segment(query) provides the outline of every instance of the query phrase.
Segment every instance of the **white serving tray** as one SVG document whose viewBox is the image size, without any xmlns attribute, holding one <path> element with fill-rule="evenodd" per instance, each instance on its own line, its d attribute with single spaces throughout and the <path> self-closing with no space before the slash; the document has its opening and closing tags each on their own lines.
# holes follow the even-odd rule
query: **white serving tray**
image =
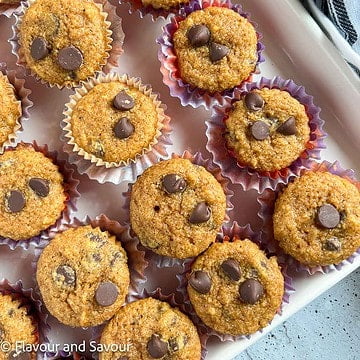
<svg viewBox="0 0 360 360">
<path fill-rule="evenodd" d="M 326 141 L 327 147 L 322 154 L 322 158 L 330 161 L 339 160 L 344 167 L 354 168 L 360 178 L 360 123 L 359 119 L 360 95 L 360 81 L 348 67 L 335 49 L 297 0 L 243 0 L 242 3 L 245 10 L 250 12 L 264 36 L 266 62 L 261 65 L 262 75 L 268 77 L 279 75 L 285 78 L 292 78 L 296 83 L 304 85 L 308 93 L 314 95 L 315 101 L 322 109 L 321 116 L 326 121 L 325 130 L 330 134 Z M 162 101 L 168 105 L 168 113 L 172 118 L 173 133 L 172 138 L 174 144 L 170 150 L 174 152 L 181 152 L 186 149 L 203 152 L 207 157 L 205 130 L 205 121 L 210 113 L 202 109 L 183 108 L 177 99 L 171 98 L 167 87 L 163 85 L 157 58 L 157 47 L 155 40 L 166 21 L 160 19 L 154 23 L 149 16 L 141 20 L 137 14 L 129 15 L 125 4 L 120 7 L 125 35 L 125 52 L 120 61 L 119 72 L 141 77 L 144 83 L 150 83 L 161 95 Z M 211 343 L 207 360 L 231 359 L 336 283 L 360 266 L 360 256 L 352 264 L 348 264 L 340 271 L 334 271 L 325 275 L 296 275 L 294 282 L 295 292 L 290 299 L 290 304 L 285 305 L 282 316 L 277 316 L 270 326 L 250 338 L 231 343 Z M 24 124 L 24 131 L 19 138 L 26 141 L 36 140 L 42 144 L 47 143 L 51 149 L 61 149 L 60 134 L 60 123 L 64 106 L 71 91 L 65 90 L 49 89 L 29 78 L 27 83 L 33 92 L 31 97 L 35 104 L 31 112 L 31 120 Z M 81 198 L 78 202 L 77 217 L 82 218 L 86 215 L 95 216 L 102 212 L 119 221 L 124 219 L 122 191 L 126 190 L 127 184 L 116 185 L 108 184 L 100 185 L 79 174 Z M 21 250 L 11 251 L 4 246 L 0 250 L 0 278 L 5 277 L 12 281 L 22 278 L 26 287 L 33 286 L 33 281 L 29 270 L 32 257 L 32 251 L 25 252 Z M 251 223 L 254 229 L 259 229 L 260 222 L 257 218 L 258 207 L 254 190 L 245 194 L 238 186 L 230 186 L 235 192 L 234 200 L 235 209 L 231 216 L 241 224 Z M 78 342 L 89 337 L 88 332 L 81 330 L 73 330 L 60 325 L 53 319 L 53 328 L 50 337 L 53 342 L 65 343 Z M 0 20 L 0 61 L 5 61 L 11 69 L 15 67 L 15 58 L 11 53 L 10 45 L 6 43 L 11 34 L 10 29 L 13 19 L 9 20 L 2 16 Z M 154 278 L 151 287 L 159 283 Z"/>
</svg>

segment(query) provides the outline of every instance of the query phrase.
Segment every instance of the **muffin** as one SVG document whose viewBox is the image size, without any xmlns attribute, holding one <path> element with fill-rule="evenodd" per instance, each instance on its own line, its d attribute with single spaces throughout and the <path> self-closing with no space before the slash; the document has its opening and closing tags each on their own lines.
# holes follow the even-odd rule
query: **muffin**
<svg viewBox="0 0 360 360">
<path fill-rule="evenodd" d="M 178 7 L 180 5 L 185 4 L 189 2 L 189 0 L 141 0 L 142 4 L 146 7 L 150 6 L 154 8 L 155 9 L 160 9 L 169 10 L 172 8 Z"/>
<path fill-rule="evenodd" d="M 227 146 L 240 164 L 248 166 L 261 172 L 280 170 L 289 166 L 306 150 L 306 145 L 310 138 L 309 118 L 306 112 L 305 106 L 284 90 L 263 88 L 249 92 L 238 101 L 234 102 L 233 107 L 225 116 L 226 138 Z"/>
<path fill-rule="evenodd" d="M 26 306 L 23 306 L 20 299 L 13 298 L 11 295 L 0 293 L 0 340 L 2 343 L 11 345 L 11 350 L 5 352 L 3 347 L 1 347 L 0 354 L 0 360 L 6 360 L 20 357 L 26 359 L 35 359 L 36 355 L 34 352 L 30 353 L 17 353 L 16 347 L 19 342 L 29 345 L 33 345 L 38 344 L 37 329 L 32 318 L 28 313 Z"/>
<path fill-rule="evenodd" d="M 15 132 L 16 125 L 22 114 L 21 103 L 17 98 L 14 87 L 9 81 L 6 75 L 4 75 L 0 70 L 0 153 L 4 143 L 9 140 L 9 136 Z"/>
<path fill-rule="evenodd" d="M 213 175 L 202 166 L 196 165 L 187 159 L 175 158 L 160 163 L 149 168 L 140 176 L 132 188 L 130 203 L 130 220 L 132 228 L 142 244 L 158 254 L 176 258 L 184 258 L 196 256 L 207 248 L 214 241 L 226 215 L 226 198 L 223 188 Z"/>
<path fill-rule="evenodd" d="M 203 254 L 198 257 L 192 266 L 192 271 L 188 281 L 188 293 L 192 304 L 197 314 L 206 325 L 220 333 L 235 335 L 247 335 L 253 333 L 266 326 L 273 318 L 281 306 L 284 290 L 284 279 L 275 257 L 267 258 L 264 252 L 259 249 L 257 245 L 249 240 L 236 240 L 232 242 L 215 243 Z"/>
<path fill-rule="evenodd" d="M 106 14 L 102 12 L 102 7 L 91 0 L 59 0 L 54 3 L 52 0 L 35 0 L 30 2 L 22 17 L 19 31 L 20 53 L 24 58 L 28 68 L 44 81 L 61 87 L 66 86 L 73 86 L 93 75 L 105 64 L 111 49 L 111 38 L 110 23 L 106 21 Z"/>
<path fill-rule="evenodd" d="M 107 232 L 102 232 L 100 228 L 88 225 L 69 229 L 61 233 L 57 234 L 41 254 L 37 265 L 36 278 L 44 303 L 51 314 L 64 324 L 73 327 L 85 327 L 98 325 L 111 318 L 123 304 L 128 291 L 130 279 L 126 253 L 119 242 Z"/>
<path fill-rule="evenodd" d="M 135 160 L 140 155 L 147 151 L 157 142 L 162 126 L 162 121 L 165 117 L 161 103 L 157 100 L 157 96 L 152 94 L 151 90 L 142 86 L 139 82 L 125 76 L 109 79 L 102 77 L 93 86 L 89 84 L 89 90 L 78 96 L 75 102 L 67 104 L 69 109 L 66 120 L 67 126 L 67 137 L 75 146 L 74 150 L 84 157 L 110 167 L 123 165 Z"/>
<path fill-rule="evenodd" d="M 348 257 L 360 247 L 360 193 L 358 187 L 346 179 L 328 172 L 316 171 L 308 171 L 288 185 L 277 197 L 273 218 L 274 236 L 283 250 L 303 264 L 311 266 L 337 264 Z"/>
<path fill-rule="evenodd" d="M 185 19 L 179 22 L 178 28 L 173 35 L 172 39 L 177 61 L 180 78 L 192 86 L 213 93 L 233 88 L 249 78 L 255 70 L 258 59 L 257 45 L 258 41 L 256 32 L 252 24 L 244 17 L 234 10 L 223 7 L 210 6 L 204 9 L 191 12 Z"/>
<path fill-rule="evenodd" d="M 106 326 L 101 336 L 100 343 L 105 346 L 111 344 L 126 344 L 132 342 L 127 351 L 121 352 L 106 352 L 100 353 L 100 360 L 114 359 L 118 359 L 139 360 L 137 359 L 150 360 L 156 358 L 183 360 L 200 360 L 201 356 L 201 347 L 199 337 L 195 327 L 188 317 L 167 303 L 151 298 L 146 298 L 129 304 L 122 308 L 110 321 Z"/>
<path fill-rule="evenodd" d="M 14 149 L 7 149 L 0 157 L 0 236 L 4 238 L 8 238 L 16 241 L 28 239 L 38 235 L 55 223 L 60 218 L 65 207 L 65 203 L 67 196 L 65 193 L 62 174 L 59 171 L 58 166 L 54 164 L 52 159 L 47 157 L 41 152 L 36 150 L 32 147 L 24 144 L 20 144 Z"/>
</svg>

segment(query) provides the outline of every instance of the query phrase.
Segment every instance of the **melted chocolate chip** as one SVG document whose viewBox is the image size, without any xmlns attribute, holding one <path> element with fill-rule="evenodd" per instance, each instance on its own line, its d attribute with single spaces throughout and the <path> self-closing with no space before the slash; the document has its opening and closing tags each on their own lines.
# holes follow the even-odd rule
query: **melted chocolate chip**
<svg viewBox="0 0 360 360">
<path fill-rule="evenodd" d="M 253 138 L 260 141 L 264 140 L 269 137 L 270 133 L 270 129 L 269 125 L 264 122 L 259 120 L 259 121 L 254 122 L 250 127 L 250 131 Z"/>
<path fill-rule="evenodd" d="M 129 137 L 134 133 L 135 129 L 131 122 L 127 117 L 123 117 L 115 124 L 114 129 L 114 133 L 117 138 L 121 139 L 125 139 Z"/>
<path fill-rule="evenodd" d="M 244 99 L 245 105 L 249 110 L 254 111 L 258 111 L 262 109 L 264 105 L 264 100 L 258 93 L 254 92 L 250 92 L 246 94 Z"/>
<path fill-rule="evenodd" d="M 147 350 L 149 354 L 152 358 L 159 359 L 166 355 L 168 352 L 168 343 L 162 340 L 161 339 L 159 335 L 155 334 L 153 334 L 147 344 Z"/>
<path fill-rule="evenodd" d="M 201 202 L 196 205 L 191 214 L 189 218 L 189 222 L 193 224 L 198 224 L 206 222 L 210 219 L 211 215 L 211 210 L 209 206 L 204 202 Z"/>
<path fill-rule="evenodd" d="M 190 285 L 193 289 L 202 294 L 208 294 L 211 288 L 211 280 L 207 272 L 200 270 L 196 270 L 198 271 L 193 272 L 190 277 L 189 282 Z"/>
<path fill-rule="evenodd" d="M 167 194 L 172 194 L 184 191 L 187 185 L 186 181 L 180 176 L 176 174 L 168 174 L 163 177 L 162 182 L 162 186 L 164 190 Z"/>
<path fill-rule="evenodd" d="M 294 135 L 297 133 L 296 122 L 295 118 L 293 117 L 291 117 L 289 118 L 277 128 L 277 131 L 282 134 L 286 136 Z"/>
<path fill-rule="evenodd" d="M 104 282 L 100 283 L 95 293 L 95 299 L 97 303 L 101 306 L 105 307 L 110 306 L 115 303 L 118 297 L 119 293 L 117 286 L 114 283 L 110 282 Z"/>
<path fill-rule="evenodd" d="M 73 46 L 68 46 L 70 47 L 66 47 L 59 50 L 57 58 L 58 64 L 65 70 L 69 71 L 73 71 L 78 69 L 82 66 L 83 62 L 83 56 L 81 52 L 77 47 Z"/>
<path fill-rule="evenodd" d="M 74 286 L 75 286 L 76 279 L 76 275 L 75 270 L 71 267 L 67 265 L 60 265 L 56 270 L 56 275 L 57 273 L 56 280 L 57 281 L 62 281 L 64 285 L 73 287 Z"/>
<path fill-rule="evenodd" d="M 323 204 L 318 210 L 316 216 L 316 222 L 318 226 L 328 229 L 331 229 L 337 227 L 340 222 L 340 214 L 339 212 L 333 205 L 329 204 Z"/>
<path fill-rule="evenodd" d="M 210 59 L 212 62 L 216 62 L 222 59 L 229 54 L 230 50 L 227 46 L 213 42 L 213 43 L 210 44 L 209 49 L 209 53 Z"/>
<path fill-rule="evenodd" d="M 11 213 L 15 213 L 19 212 L 25 207 L 26 201 L 24 195 L 21 191 L 15 190 L 11 190 L 8 194 L 6 198 L 7 208 Z"/>
<path fill-rule="evenodd" d="M 31 45 L 30 52 L 31 55 L 34 60 L 39 60 L 43 59 L 49 54 L 49 50 L 50 48 L 47 42 L 44 38 L 40 37 L 38 37 L 33 40 Z"/>
<path fill-rule="evenodd" d="M 37 195 L 40 197 L 44 197 L 48 196 L 50 190 L 49 185 L 49 181 L 41 178 L 31 178 L 29 181 L 29 185 L 30 187 L 35 193 Z"/>
<path fill-rule="evenodd" d="M 264 290 L 263 286 L 258 280 L 254 279 L 248 279 L 241 284 L 239 290 L 240 298 L 244 303 L 253 305 L 254 304 L 259 301 L 259 299 L 263 296 L 264 292 Z"/>
<path fill-rule="evenodd" d="M 210 38 L 210 32 L 206 25 L 194 25 L 188 30 L 187 35 L 187 37 L 190 43 L 193 47 L 198 47 L 203 46 L 207 44 Z"/>
<path fill-rule="evenodd" d="M 130 110 L 135 106 L 135 102 L 133 98 L 133 97 L 128 94 L 127 94 L 125 90 L 122 90 L 116 95 L 113 101 L 113 106 L 117 109 L 122 111 L 126 111 Z"/>
<path fill-rule="evenodd" d="M 221 265 L 221 267 L 222 269 L 229 278 L 234 281 L 238 281 L 240 279 L 241 275 L 241 271 L 239 265 L 239 264 L 236 260 L 232 259 L 226 259 Z"/>
<path fill-rule="evenodd" d="M 327 239 L 323 246 L 323 249 L 329 251 L 335 252 L 336 251 L 340 251 L 342 246 L 341 241 L 336 237 L 332 237 L 328 239 Z"/>
</svg>

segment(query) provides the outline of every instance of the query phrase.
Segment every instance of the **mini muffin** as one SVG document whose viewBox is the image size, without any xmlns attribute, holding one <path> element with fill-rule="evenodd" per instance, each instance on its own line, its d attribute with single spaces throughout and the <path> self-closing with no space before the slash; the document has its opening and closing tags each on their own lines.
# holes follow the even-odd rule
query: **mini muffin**
<svg viewBox="0 0 360 360">
<path fill-rule="evenodd" d="M 126 253 L 115 237 L 97 227 L 93 228 L 89 225 L 69 229 L 57 235 L 43 251 L 38 262 L 36 276 L 40 291 L 45 304 L 50 313 L 61 322 L 72 327 L 85 327 L 98 325 L 111 318 L 123 304 L 128 291 L 130 279 Z"/>
<path fill-rule="evenodd" d="M 36 150 L 30 146 L 20 144 L 14 149 L 7 149 L 0 157 L 0 237 L 9 238 L 16 241 L 28 239 L 38 235 L 56 222 L 61 216 L 62 212 L 65 208 L 65 201 L 68 200 L 64 190 L 63 181 L 63 177 L 58 168 L 51 159 L 47 157 L 41 152 Z"/>
<path fill-rule="evenodd" d="M 38 338 L 36 334 L 37 330 L 33 320 L 29 314 L 25 306 L 22 306 L 21 300 L 13 299 L 11 295 L 1 294 L 0 292 L 0 341 L 3 343 L 8 343 L 11 347 L 8 352 L 5 352 L 3 347 L 1 347 L 0 354 L 0 360 L 5 360 L 18 358 L 31 359 L 36 359 L 36 353 L 28 353 L 17 354 L 16 346 L 17 343 L 22 342 L 25 344 L 34 345 L 38 343 Z"/>
<path fill-rule="evenodd" d="M 178 158 L 160 162 L 145 171 L 138 179 L 132 188 L 130 204 L 130 219 L 132 228 L 142 244 L 158 254 L 176 258 L 184 258 L 196 256 L 207 248 L 215 239 L 218 231 L 224 220 L 226 211 L 226 197 L 221 185 L 210 172 L 201 166 L 193 164 L 190 160 Z"/>
<path fill-rule="evenodd" d="M 306 112 L 305 106 L 287 92 L 282 90 L 265 88 L 250 92 L 234 103 L 225 120 L 226 130 L 226 139 L 228 147 L 241 165 L 246 165 L 261 172 L 280 170 L 289 166 L 306 150 L 306 145 L 310 138 L 310 132 L 309 119 Z"/>
<path fill-rule="evenodd" d="M 305 265 L 311 266 L 337 264 L 348 257 L 360 247 L 360 191 L 352 182 L 328 172 L 316 172 L 308 171 L 286 187 L 276 200 L 273 218 L 274 236 L 283 250 Z"/>
<path fill-rule="evenodd" d="M 154 8 L 155 9 L 162 9 L 169 10 L 172 8 L 178 7 L 180 5 L 185 4 L 189 2 L 189 0 L 141 0 L 142 4 L 146 7 L 150 6 Z"/>
<path fill-rule="evenodd" d="M 93 75 L 104 65 L 111 49 L 111 32 L 109 28 L 110 24 L 106 20 L 101 6 L 97 4 L 92 0 L 59 0 L 55 2 L 51 0 L 35 0 L 30 2 L 30 5 L 22 17 L 19 33 L 20 51 L 25 58 L 27 66 L 41 79 L 51 84 L 56 84 L 60 87 L 67 86 L 73 86 Z"/>
<path fill-rule="evenodd" d="M 8 140 L 10 135 L 13 134 L 17 123 L 22 114 L 21 106 L 21 102 L 17 98 L 14 87 L 12 85 L 9 81 L 6 75 L 3 75 L 0 70 L 0 151 L 2 145 Z"/>
<path fill-rule="evenodd" d="M 199 337 L 196 328 L 189 318 L 178 310 L 172 307 L 167 303 L 151 298 L 146 298 L 129 304 L 122 308 L 106 326 L 101 336 L 100 343 L 104 345 L 115 344 L 126 344 L 131 341 L 128 351 L 120 352 L 104 352 L 100 353 L 100 360 L 120 359 L 135 360 L 167 359 L 180 360 L 200 360 L 201 356 L 201 347 Z"/>
<path fill-rule="evenodd" d="M 81 97 L 72 108 L 69 117 L 66 121 L 70 123 L 73 141 L 81 150 L 107 163 L 126 164 L 151 147 L 155 142 L 162 125 L 163 110 L 159 107 L 159 103 L 147 92 L 134 85 L 130 85 L 120 79 L 107 82 L 102 82 L 95 85 L 91 90 Z"/>
<path fill-rule="evenodd" d="M 232 242 L 215 243 L 203 254 L 197 258 L 192 267 L 192 272 L 189 278 L 188 287 L 188 293 L 192 304 L 197 314 L 207 326 L 221 333 L 236 335 L 247 335 L 253 333 L 266 326 L 273 318 L 281 306 L 284 290 L 284 279 L 275 257 L 267 258 L 264 252 L 259 249 L 257 245 L 249 240 L 236 240 Z"/>
<path fill-rule="evenodd" d="M 224 7 L 208 7 L 208 8 L 190 13 L 184 20 L 179 23 L 179 27 L 173 35 L 173 42 L 178 64 L 181 79 L 192 86 L 205 90 L 211 93 L 219 92 L 233 88 L 249 78 L 254 71 L 258 60 L 257 47 L 257 34 L 252 24 L 244 17 L 235 11 Z"/>
</svg>

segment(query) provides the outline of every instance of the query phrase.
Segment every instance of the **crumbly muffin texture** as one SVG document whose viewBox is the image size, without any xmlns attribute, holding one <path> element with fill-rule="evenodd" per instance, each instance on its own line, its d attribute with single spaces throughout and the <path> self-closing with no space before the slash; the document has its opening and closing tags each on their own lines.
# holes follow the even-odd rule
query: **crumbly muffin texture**
<svg viewBox="0 0 360 360">
<path fill-rule="evenodd" d="M 273 218 L 274 236 L 284 251 L 292 256 L 302 263 L 311 266 L 336 264 L 347 258 L 360 247 L 360 193 L 358 188 L 348 180 L 327 172 L 315 172 L 309 171 L 287 186 L 277 198 Z M 335 208 L 338 213 L 338 220 L 329 227 L 323 227 L 329 223 L 329 217 L 320 219 L 323 224 L 319 223 L 319 209 L 325 205 L 330 205 Z"/>
<path fill-rule="evenodd" d="M 75 142 L 81 148 L 90 154 L 102 159 L 107 162 L 126 162 L 140 154 L 154 142 L 159 127 L 159 116 L 157 106 L 151 98 L 132 86 L 129 86 L 119 81 L 98 84 L 79 100 L 74 108 L 70 118 L 72 132 Z M 121 118 L 128 118 L 134 128 L 133 132 L 128 138 L 117 138 L 114 129 L 115 126 Z M 129 110 L 120 110 L 115 108 L 113 104 L 114 99 L 120 91 L 125 91 L 127 95 L 131 96 L 134 101 L 134 107 Z"/>
<path fill-rule="evenodd" d="M 154 8 L 155 9 L 163 9 L 168 10 L 174 7 L 178 7 L 179 5 L 184 4 L 189 2 L 189 0 L 141 0 L 143 5 L 146 7 L 146 6 L 150 6 Z"/>
<path fill-rule="evenodd" d="M 0 147 L 8 139 L 9 135 L 13 133 L 17 121 L 21 116 L 22 112 L 21 107 L 21 102 L 17 99 L 14 88 L 5 75 L 0 72 L 0 136 Z"/>
<path fill-rule="evenodd" d="M 209 7 L 203 10 L 194 11 L 179 23 L 179 27 L 174 34 L 173 39 L 174 48 L 176 53 L 181 78 L 187 83 L 191 85 L 208 91 L 212 93 L 221 91 L 232 88 L 246 80 L 255 69 L 258 57 L 257 52 L 257 37 L 255 29 L 249 21 L 234 11 L 223 7 Z M 196 47 L 192 46 L 187 36 L 190 28 L 195 25 L 205 25 L 209 30 L 211 34 L 209 43 L 202 46 Z M 229 49 L 229 53 L 219 61 L 212 62 L 210 58 L 210 49 L 209 44 L 213 42 L 225 46 Z"/>
<path fill-rule="evenodd" d="M 253 93 L 260 95 L 264 102 L 263 107 L 257 111 L 253 111 L 246 106 L 245 97 L 234 103 L 233 108 L 229 113 L 225 121 L 226 127 L 226 136 L 227 145 L 240 164 L 250 166 L 250 167 L 262 172 L 280 170 L 290 165 L 306 150 L 306 144 L 309 140 L 310 136 L 309 118 L 306 113 L 305 107 L 296 99 L 291 96 L 288 92 L 277 89 L 270 89 L 264 88 L 260 90 L 254 90 Z M 256 139 L 251 133 L 251 127 L 256 122 L 262 122 L 268 127 L 269 135 L 264 139 Z M 284 134 L 279 131 L 279 127 L 291 118 L 295 119 L 295 134 Z"/>
<path fill-rule="evenodd" d="M 195 327 L 188 317 L 167 303 L 151 298 L 147 298 L 129 304 L 122 308 L 106 326 L 101 336 L 100 343 L 105 345 L 114 343 L 121 344 L 131 343 L 129 351 L 123 352 L 106 352 L 100 353 L 100 360 L 115 360 L 119 359 L 136 360 L 151 360 L 155 358 L 178 360 L 199 360 L 201 357 L 201 347 L 199 337 Z"/>
<path fill-rule="evenodd" d="M 147 170 L 140 176 L 132 188 L 130 207 L 130 218 L 132 227 L 143 245 L 162 255 L 179 258 L 185 258 L 195 256 L 205 250 L 215 239 L 218 231 L 225 218 L 226 208 L 226 198 L 222 187 L 215 177 L 203 167 L 193 164 L 190 160 L 178 158 L 160 162 Z M 164 187 L 165 180 L 168 175 L 176 177 L 178 186 L 182 183 L 181 191 L 175 191 L 169 194 Z"/>
<path fill-rule="evenodd" d="M 22 306 L 20 300 L 16 300 L 11 297 L 11 295 L 0 294 L 0 341 L 10 343 L 13 352 L 16 347 L 16 342 L 22 341 L 26 344 L 36 344 L 38 341 L 36 334 L 36 328 L 31 318 L 28 314 L 26 307 Z M 7 353 L 1 350 L 0 353 L 0 360 L 7 360 L 11 357 L 10 351 Z M 30 359 L 35 359 L 36 355 L 32 354 Z"/>
<path fill-rule="evenodd" d="M 65 207 L 66 195 L 64 191 L 63 181 L 63 177 L 58 168 L 52 161 L 52 160 L 39 151 L 35 151 L 32 147 L 24 145 L 18 145 L 17 149 L 5 151 L 0 157 L 0 236 L 16 240 L 24 240 L 35 236 L 55 223 L 60 216 Z M 32 179 L 37 179 L 45 184 L 48 192 L 40 195 L 36 188 L 30 187 Z M 13 208 L 18 206 L 16 195 L 21 198 L 23 207 Z"/>
<path fill-rule="evenodd" d="M 197 314 L 205 324 L 219 332 L 234 335 L 245 335 L 253 333 L 266 326 L 273 318 L 281 306 L 284 289 L 284 279 L 275 257 L 267 258 L 264 252 L 259 249 L 257 245 L 249 240 L 236 240 L 232 242 L 215 243 L 203 254 L 197 258 L 192 267 L 192 276 L 198 271 L 205 272 L 205 277 L 197 277 L 198 282 L 193 287 L 191 277 L 188 286 L 188 294 Z M 263 289 L 262 293 L 251 287 L 250 293 L 243 295 L 246 301 L 241 298 L 241 286 L 250 280 Z M 223 263 L 229 260 L 234 263 L 230 272 L 226 272 Z M 251 299 L 255 292 L 257 298 Z M 235 278 L 233 269 L 237 269 Z"/>
<path fill-rule="evenodd" d="M 63 86 L 76 84 L 93 75 L 105 62 L 112 44 L 107 32 L 109 27 L 102 15 L 102 8 L 92 0 L 59 0 L 55 1 L 49 0 L 36 0 L 26 11 L 22 19 L 20 34 L 21 52 L 24 56 L 28 67 L 46 82 Z M 74 70 L 67 70 L 59 64 L 58 57 L 60 50 L 70 46 L 76 47 L 82 55 L 83 59 L 81 66 Z M 31 49 L 33 42 L 37 37 L 45 40 L 48 48 L 47 55 L 38 60 L 33 57 Z"/>
<path fill-rule="evenodd" d="M 129 273 L 126 253 L 114 236 L 110 236 L 108 232 L 102 232 L 100 228 L 93 228 L 89 225 L 76 228 L 72 228 L 56 235 L 42 253 L 38 262 L 36 276 L 42 297 L 49 312 L 61 322 L 72 327 L 83 327 L 99 325 L 113 316 L 123 304 L 128 291 L 129 283 Z"/>
</svg>

